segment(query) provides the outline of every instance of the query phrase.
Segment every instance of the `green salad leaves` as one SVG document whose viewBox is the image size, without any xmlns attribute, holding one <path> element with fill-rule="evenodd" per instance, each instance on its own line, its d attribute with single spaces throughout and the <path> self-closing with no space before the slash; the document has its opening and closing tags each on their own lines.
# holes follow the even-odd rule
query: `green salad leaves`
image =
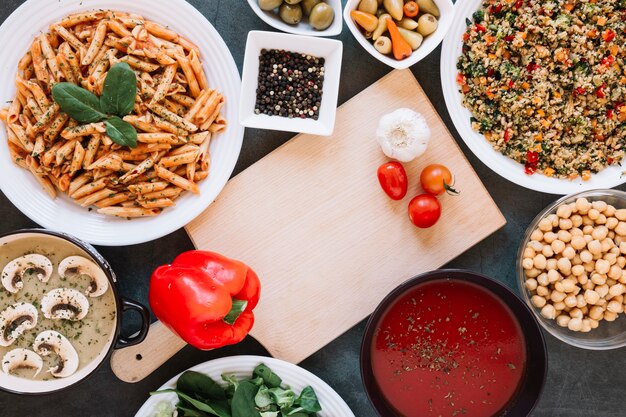
<svg viewBox="0 0 626 417">
<path fill-rule="evenodd" d="M 137 147 L 137 133 L 134 127 L 121 119 L 132 111 L 135 101 L 137 90 L 137 81 L 136 74 L 127 63 L 121 62 L 112 66 L 108 73 L 104 83 L 102 94 L 99 98 L 91 92 L 73 83 L 63 82 L 55 84 L 51 91 L 54 101 L 60 106 L 61 110 L 77 121 L 83 123 L 92 123 L 104 120 L 107 134 L 114 143 L 133 148 Z"/>
<path fill-rule="evenodd" d="M 198 417 L 316 417 L 321 408 L 317 397 L 312 387 L 306 386 L 299 395 L 288 387 L 282 384 L 282 379 L 263 363 L 254 368 L 252 378 L 239 380 L 235 377 L 224 374 L 221 378 L 228 384 L 225 388 L 204 374 L 192 371 L 186 371 L 179 378 L 175 388 L 152 392 L 151 395 L 167 392 L 176 392 L 179 402 L 175 405 L 179 416 Z"/>
</svg>

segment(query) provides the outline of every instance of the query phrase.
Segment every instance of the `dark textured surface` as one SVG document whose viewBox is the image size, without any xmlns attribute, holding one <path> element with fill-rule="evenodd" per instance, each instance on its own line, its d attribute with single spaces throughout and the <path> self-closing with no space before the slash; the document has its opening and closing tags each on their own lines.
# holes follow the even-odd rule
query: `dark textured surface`
<svg viewBox="0 0 626 417">
<path fill-rule="evenodd" d="M 126 384 L 116 379 L 107 363 L 86 382 L 62 393 L 40 397 L 25 397 L 0 392 L 0 416 L 77 416 L 132 416 L 145 400 L 148 392 L 183 370 L 206 360 L 236 354 L 266 354 L 265 349 L 249 337 L 240 345 L 211 352 L 203 352 L 187 347 L 148 378 L 138 384 Z M 533 415 L 539 417 L 620 417 L 626 415 L 622 402 L 626 388 L 626 357 L 624 349 L 605 352 L 590 352 L 567 346 L 546 334 L 549 352 L 549 374 L 542 400 Z M 497 278 L 515 289 L 514 263 L 516 251 L 523 232 L 534 216 L 556 197 L 522 189 L 491 172 L 466 148 L 454 130 L 444 104 L 439 77 L 439 49 L 413 67 L 413 71 L 504 214 L 508 222 L 504 228 L 447 265 L 479 271 Z M 361 337 L 365 325 L 364 321 L 302 363 L 304 367 L 317 374 L 339 392 L 358 417 L 376 416 L 367 400 L 360 382 L 358 358 Z M 146 303 L 149 274 L 156 265 L 172 260 L 179 252 L 193 247 L 183 230 L 153 242 L 129 247 L 99 248 L 102 254 L 109 260 L 119 277 L 119 290 L 124 295 Z M 255 16 L 245 0 L 191 0 L 192 4 L 208 18 L 228 44 L 237 64 L 241 70 L 246 36 L 249 30 L 272 30 Z M 345 43 L 339 102 L 343 103 L 391 70 L 363 51 L 345 26 L 340 39 Z M 235 173 L 243 170 L 290 138 L 290 133 L 252 130 L 248 129 Z M 0 233 L 35 225 L 0 194 Z M 0 21 L 4 19 L 23 1 L 19 0 L 1 0 Z M 132 330 L 132 320 L 127 330 Z"/>
</svg>

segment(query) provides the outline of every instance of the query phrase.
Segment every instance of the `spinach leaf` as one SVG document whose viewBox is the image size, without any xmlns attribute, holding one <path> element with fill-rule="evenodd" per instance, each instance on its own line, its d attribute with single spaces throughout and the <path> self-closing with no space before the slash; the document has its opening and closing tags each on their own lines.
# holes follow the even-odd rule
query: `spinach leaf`
<svg viewBox="0 0 626 417">
<path fill-rule="evenodd" d="M 210 415 L 201 411 L 187 407 L 181 403 L 179 403 L 176 407 L 177 410 L 185 412 L 182 415 L 186 417 L 210 417 Z M 179 415 L 181 415 L 180 412 Z"/>
<path fill-rule="evenodd" d="M 108 73 L 104 83 L 102 94 L 100 98 L 101 107 L 104 112 L 123 117 L 131 112 L 135 103 L 136 92 L 137 88 L 137 79 L 135 73 L 126 62 L 122 62 L 112 66 Z"/>
<path fill-rule="evenodd" d="M 223 321 L 232 326 L 241 314 L 246 308 L 248 304 L 248 301 L 240 300 L 232 298 L 232 305 L 231 309 L 227 315 L 223 319 Z"/>
<path fill-rule="evenodd" d="M 150 395 L 167 392 L 173 392 L 178 394 L 180 400 L 189 404 L 194 407 L 199 411 L 202 411 L 218 417 L 231 417 L 231 414 L 227 407 L 223 404 L 217 403 L 214 402 L 210 404 L 197 400 L 182 392 L 178 390 L 174 389 L 166 389 L 158 391 L 154 392 L 151 392 Z"/>
<path fill-rule="evenodd" d="M 260 413 L 256 408 L 255 399 L 258 389 L 255 385 L 247 381 L 241 381 L 238 387 L 235 391 L 232 401 L 232 417 L 260 417 Z"/>
<path fill-rule="evenodd" d="M 277 411 L 265 411 L 267 412 L 262 412 L 260 413 L 261 417 L 277 417 L 279 416 L 279 412 Z"/>
<path fill-rule="evenodd" d="M 106 132 L 113 142 L 123 146 L 127 146 L 135 149 L 137 145 L 137 133 L 134 127 L 130 124 L 116 116 L 113 116 L 105 120 Z"/>
<path fill-rule="evenodd" d="M 91 123 L 99 121 L 106 116 L 101 110 L 99 98 L 89 91 L 82 88 L 74 84 L 66 82 L 62 82 L 54 85 L 52 89 L 52 94 L 55 102 L 60 106 L 61 110 L 77 121 L 85 123 Z"/>
<path fill-rule="evenodd" d="M 264 364 L 260 364 L 253 370 L 253 375 L 261 377 L 264 381 L 266 386 L 270 388 L 277 388 L 281 386 L 282 380 L 279 376 L 274 373 L 271 369 Z"/>
<path fill-rule="evenodd" d="M 263 385 L 259 389 L 254 399 L 255 401 L 256 406 L 261 409 L 264 409 L 272 404 L 272 400 L 267 387 Z"/>
<path fill-rule="evenodd" d="M 279 387 L 277 388 L 272 388 L 268 390 L 272 398 L 281 409 L 284 408 L 290 407 L 294 404 L 296 397 L 294 392 L 290 389 L 284 389 Z"/>
<path fill-rule="evenodd" d="M 198 372 L 190 371 L 185 371 L 179 378 L 176 385 L 176 389 L 190 396 L 197 398 L 219 400 L 224 400 L 227 398 L 223 388 L 207 375 Z"/>
<path fill-rule="evenodd" d="M 300 405 L 304 410 L 310 413 L 314 413 L 322 410 L 315 392 L 312 387 L 308 386 L 302 390 L 300 395 L 296 401 L 296 404 Z"/>
</svg>

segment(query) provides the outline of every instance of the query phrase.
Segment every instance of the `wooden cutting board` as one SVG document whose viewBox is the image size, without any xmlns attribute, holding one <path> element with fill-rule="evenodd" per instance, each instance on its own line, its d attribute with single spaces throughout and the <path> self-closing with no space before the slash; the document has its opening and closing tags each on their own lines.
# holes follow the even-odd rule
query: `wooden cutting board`
<svg viewBox="0 0 626 417">
<path fill-rule="evenodd" d="M 338 111 L 334 134 L 330 138 L 300 134 L 229 181 L 217 200 L 186 228 L 196 248 L 214 251 L 247 262 L 258 274 L 262 283 L 262 299 L 255 311 L 256 322 L 251 334 L 275 357 L 297 363 L 315 352 L 369 315 L 386 294 L 409 277 L 440 267 L 505 225 L 504 218 L 410 71 L 392 72 L 341 106 Z M 401 107 L 407 107 L 424 114 L 432 131 L 432 137 L 427 152 L 415 161 L 405 165 L 409 178 L 409 192 L 403 201 L 392 201 L 381 190 L 376 175 L 377 166 L 387 161 L 375 139 L 376 127 L 381 116 Z M 137 381 L 148 375 L 186 344 L 157 322 L 143 344 L 115 352 L 112 361 L 113 372 L 125 381 Z M 460 196 L 441 196 L 442 218 L 434 227 L 424 230 L 415 228 L 408 219 L 407 206 L 411 198 L 422 192 L 419 183 L 419 170 L 431 163 L 443 163 L 454 172 Z"/>
</svg>

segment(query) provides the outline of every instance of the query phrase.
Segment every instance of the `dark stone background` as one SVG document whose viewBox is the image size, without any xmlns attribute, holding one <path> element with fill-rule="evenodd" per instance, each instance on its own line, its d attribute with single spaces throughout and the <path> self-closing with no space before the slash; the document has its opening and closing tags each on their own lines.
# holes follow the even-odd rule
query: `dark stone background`
<svg viewBox="0 0 626 417">
<path fill-rule="evenodd" d="M 0 416 L 78 416 L 132 416 L 147 398 L 149 392 L 186 368 L 214 358 L 239 354 L 267 355 L 266 350 L 250 337 L 237 346 L 204 353 L 188 346 L 148 378 L 136 384 L 127 384 L 117 380 L 106 363 L 86 382 L 61 393 L 40 397 L 26 397 L 0 392 Z M 511 183 L 493 173 L 469 151 L 457 134 L 448 115 L 442 95 L 439 72 L 440 47 L 416 66 L 412 70 L 509 222 L 504 228 L 448 264 L 449 267 L 464 268 L 485 273 L 515 288 L 515 254 L 522 235 L 532 218 L 556 197 L 527 190 Z M 533 415 L 539 417 L 626 417 L 623 401 L 626 390 L 626 357 L 624 349 L 601 352 L 587 351 L 567 346 L 546 333 L 549 355 L 549 373 L 542 399 Z M 362 387 L 359 371 L 359 348 L 365 322 L 362 322 L 301 364 L 330 384 L 346 401 L 357 417 L 375 416 Z M 151 272 L 157 265 L 171 261 L 178 253 L 193 247 L 183 229 L 150 243 L 126 247 L 106 247 L 98 248 L 113 266 L 119 277 L 119 289 L 123 295 L 147 303 L 148 280 Z M 273 30 L 255 15 L 245 0 L 190 0 L 212 23 L 227 43 L 240 70 L 242 65 L 247 32 L 251 30 Z M 362 50 L 345 25 L 339 39 L 345 43 L 339 101 L 340 105 L 391 70 Z M 292 137 L 291 133 L 247 129 L 243 147 L 235 172 L 240 172 Z M 0 232 L 36 226 L 0 194 Z M 0 23 L 21 4 L 23 0 L 1 0 Z M 130 321 L 127 331 L 134 329 Z"/>
</svg>

